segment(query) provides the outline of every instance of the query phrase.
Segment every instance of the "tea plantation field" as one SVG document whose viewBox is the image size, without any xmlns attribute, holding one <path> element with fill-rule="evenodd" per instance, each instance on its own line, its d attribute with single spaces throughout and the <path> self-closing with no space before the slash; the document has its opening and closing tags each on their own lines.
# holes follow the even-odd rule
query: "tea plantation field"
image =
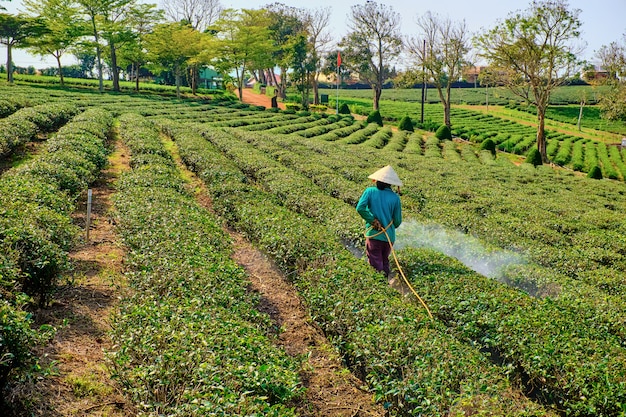
<svg viewBox="0 0 626 417">
<path fill-rule="evenodd" d="M 175 99 L 153 95 L 97 94 L 89 91 L 0 85 L 0 151 L 6 167 L 0 177 L 0 274 L 1 298 L 0 381 L 3 385 L 32 371 L 34 347 L 48 329 L 34 329 L 22 292 L 45 307 L 68 264 L 67 254 L 81 234 L 70 218 L 78 196 L 105 166 L 110 142 L 121 141 L 130 149 L 132 169 L 119 180 L 115 203 L 116 225 L 129 251 L 127 276 L 133 291 L 112 319 L 110 368 L 142 415 L 298 415 L 292 405 L 303 393 L 299 359 L 288 355 L 273 342 L 271 319 L 254 308 L 258 300 L 246 290 L 250 278 L 231 258 L 231 245 L 220 225 L 223 220 L 268 254 L 295 284 L 311 315 L 348 367 L 391 416 L 626 416 L 626 220 L 626 155 L 617 147 L 587 138 L 552 133 L 548 150 L 561 167 L 514 164 L 508 153 L 524 154 L 532 144 L 534 129 L 517 122 L 462 108 L 453 113 L 455 134 L 467 141 L 441 141 L 425 130 L 410 133 L 357 121 L 351 116 L 265 109 L 228 100 Z M 371 172 L 390 163 L 401 177 L 404 223 L 398 230 L 398 256 L 404 272 L 432 312 L 433 321 L 418 301 L 401 295 L 352 252 L 363 248 L 363 225 L 354 208 Z M 214 214 L 198 205 L 163 142 L 166 138 L 174 142 L 185 165 L 203 181 L 212 196 Z M 24 159 L 12 156 L 25 142 L 46 137 L 45 150 Z M 491 137 L 502 152 L 480 151 L 479 142 Z M 606 179 L 594 181 L 581 174 L 597 165 Z"/>
</svg>

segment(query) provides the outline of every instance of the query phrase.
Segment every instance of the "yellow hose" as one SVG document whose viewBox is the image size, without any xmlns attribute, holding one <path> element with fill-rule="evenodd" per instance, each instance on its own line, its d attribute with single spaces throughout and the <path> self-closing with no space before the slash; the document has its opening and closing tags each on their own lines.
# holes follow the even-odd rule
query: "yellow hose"
<svg viewBox="0 0 626 417">
<path fill-rule="evenodd" d="M 417 293 L 406 277 L 400 265 L 397 257 L 392 243 L 386 229 L 392 224 L 391 221 L 387 227 L 382 227 L 382 231 L 385 235 L 390 246 L 393 257 L 399 271 L 404 281 L 412 292 L 425 308 L 431 320 L 434 320 L 430 310 L 426 304 L 423 300 Z M 372 225 L 365 233 L 367 238 L 372 238 L 383 233 L 380 232 L 372 236 L 367 236 L 367 232 L 373 228 Z"/>
</svg>

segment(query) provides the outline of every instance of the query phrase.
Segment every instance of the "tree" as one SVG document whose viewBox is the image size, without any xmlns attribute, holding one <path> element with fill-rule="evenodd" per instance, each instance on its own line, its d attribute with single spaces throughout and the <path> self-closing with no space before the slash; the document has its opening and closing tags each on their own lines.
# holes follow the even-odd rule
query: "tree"
<svg viewBox="0 0 626 417">
<path fill-rule="evenodd" d="M 415 88 L 417 85 L 421 85 L 424 78 L 423 72 L 419 69 L 410 68 L 406 70 L 399 73 L 393 80 L 394 88 L 407 89 Z"/>
<path fill-rule="evenodd" d="M 223 10 L 219 0 L 162 0 L 161 3 L 166 16 L 174 22 L 187 22 L 194 29 L 203 32 L 209 27 L 215 23 L 220 16 Z"/>
<path fill-rule="evenodd" d="M 239 11 L 232 9 L 226 9 L 211 30 L 215 35 L 213 46 L 215 53 L 213 64 L 223 74 L 235 73 L 235 85 L 238 90 L 239 99 L 242 100 L 242 93 L 246 76 L 252 68 L 268 68 L 270 63 L 274 62 L 273 57 L 275 47 L 270 35 L 269 25 L 270 21 L 267 12 L 263 10 L 255 10 L 243 9 Z"/>
<path fill-rule="evenodd" d="M 621 77 L 626 76 L 626 35 L 624 33 L 622 43 L 618 42 L 612 42 L 608 45 L 603 45 L 596 53 L 596 57 L 600 60 L 603 69 L 608 72 L 607 81 L 608 84 L 612 84 L 619 83 Z"/>
<path fill-rule="evenodd" d="M 96 57 L 95 53 L 91 48 L 87 48 L 80 44 L 73 52 L 74 55 L 78 62 L 78 66 L 82 75 L 80 76 L 83 78 L 93 78 L 94 74 L 94 69 L 96 66 Z"/>
<path fill-rule="evenodd" d="M 513 15 L 476 39 L 477 43 L 481 49 L 480 55 L 486 59 L 498 75 L 500 82 L 516 95 L 537 108 L 537 147 L 543 162 L 548 162 L 545 132 L 545 115 L 552 91 L 566 81 L 575 71 L 578 64 L 577 55 L 582 49 L 576 42 L 580 35 L 579 9 L 569 10 L 565 0 L 544 0 L 533 2 L 527 10 Z"/>
<path fill-rule="evenodd" d="M 310 62 L 314 69 L 311 73 L 311 83 L 313 90 L 314 104 L 319 104 L 319 98 L 318 83 L 319 77 L 323 70 L 322 57 L 327 50 L 332 38 L 327 29 L 329 22 L 331 12 L 330 8 L 320 8 L 306 14 L 305 23 L 305 30 L 310 38 L 308 38 L 310 53 Z"/>
<path fill-rule="evenodd" d="M 284 99 L 286 95 L 287 72 L 292 65 L 292 57 L 295 52 L 296 44 L 300 41 L 299 36 L 305 33 L 305 20 L 307 16 L 304 10 L 278 3 L 274 3 L 265 7 L 268 20 L 269 35 L 273 43 L 272 61 L 270 61 L 268 66 L 261 69 L 259 80 L 262 82 L 268 82 L 277 87 L 279 96 Z M 279 67 L 281 73 L 280 82 L 277 81 L 276 75 L 274 69 L 275 66 Z M 265 80 L 263 74 L 267 72 L 269 80 Z"/>
<path fill-rule="evenodd" d="M 145 46 L 145 36 L 153 30 L 154 26 L 163 21 L 163 11 L 157 9 L 155 4 L 133 3 L 128 6 L 119 21 L 114 24 L 109 25 L 110 29 L 105 31 L 105 35 L 109 40 L 109 46 L 115 59 L 111 58 L 111 66 L 114 74 L 113 83 L 113 89 L 119 88 L 119 68 L 130 68 L 130 73 L 135 79 L 135 90 L 139 92 L 139 73 L 142 66 L 146 64 L 147 60 L 147 52 Z"/>
<path fill-rule="evenodd" d="M 100 32 L 100 17 L 105 9 L 112 0 L 99 1 L 101 0 L 77 0 L 77 2 L 79 9 L 85 16 L 90 28 L 91 33 L 94 37 L 94 41 L 92 45 L 95 47 L 96 53 L 96 65 L 98 73 L 99 87 L 100 92 L 104 92 L 103 78 L 102 55 L 100 40 L 101 35 Z"/>
<path fill-rule="evenodd" d="M 421 37 L 409 39 L 408 48 L 411 55 L 417 58 L 419 67 L 423 68 L 429 78 L 436 88 L 441 102 L 444 108 L 444 124 L 450 127 L 451 87 L 453 82 L 458 80 L 461 76 L 463 68 L 468 62 L 466 57 L 470 49 L 469 33 L 465 21 L 454 22 L 448 18 L 443 18 L 428 12 L 416 20 L 423 33 Z M 426 49 L 423 45 L 424 39 L 426 43 Z"/>
<path fill-rule="evenodd" d="M 42 19 L 29 17 L 21 15 L 13 15 L 4 13 L 0 13 L 0 44 L 7 45 L 7 79 L 9 83 L 13 82 L 13 73 L 12 50 L 14 48 L 28 47 L 33 40 L 49 32 Z"/>
<path fill-rule="evenodd" d="M 203 32 L 217 21 L 223 10 L 219 0 L 162 0 L 162 5 L 166 16 L 173 21 L 178 22 L 184 22 L 190 24 L 192 28 L 200 32 Z M 189 67 L 192 91 L 195 95 L 199 79 L 199 68 L 200 62 L 191 64 Z"/>
<path fill-rule="evenodd" d="M 608 76 L 602 82 L 611 86 L 610 90 L 602 95 L 599 104 L 602 113 L 602 117 L 611 120 L 626 120 L 626 33 L 623 37 L 622 43 L 618 42 L 613 42 L 607 46 L 602 46 L 596 55 L 602 62 L 602 68 L 608 72 Z"/>
<path fill-rule="evenodd" d="M 360 78 L 373 88 L 373 109 L 378 110 L 383 85 L 388 77 L 390 62 L 399 55 L 403 44 L 400 32 L 400 15 L 394 11 L 391 7 L 368 0 L 364 5 L 352 5 L 349 21 L 350 32 L 342 39 L 339 45 L 342 49 L 342 58 L 347 66 L 354 72 L 358 73 Z"/>
<path fill-rule="evenodd" d="M 61 62 L 61 57 L 69 50 L 76 45 L 80 37 L 84 35 L 85 29 L 83 23 L 80 19 L 77 8 L 73 4 L 63 0 L 24 0 L 24 5 L 27 11 L 34 16 L 37 16 L 45 22 L 49 31 L 32 40 L 28 51 L 38 55 L 53 55 L 56 61 L 60 79 L 60 84 L 64 86 L 64 80 Z"/>
<path fill-rule="evenodd" d="M 489 87 L 494 87 L 498 84 L 498 80 L 504 78 L 499 75 L 497 71 L 490 67 L 485 67 L 481 69 L 478 75 L 478 80 L 481 86 L 485 86 L 485 103 L 487 111 L 489 111 Z"/>
<path fill-rule="evenodd" d="M 153 30 L 154 26 L 163 20 L 163 14 L 162 10 L 158 10 L 154 4 L 142 4 L 140 3 L 129 9 L 128 13 L 125 20 L 127 28 L 131 35 L 126 41 L 118 45 L 120 61 L 132 67 L 131 73 L 135 78 L 135 90 L 139 92 L 139 74 L 142 66 L 146 64 L 147 60 L 147 52 L 145 46 L 145 37 Z"/>
<path fill-rule="evenodd" d="M 180 97 L 180 93 L 181 79 L 189 60 L 199 54 L 206 46 L 206 39 L 204 35 L 191 27 L 190 25 L 180 22 L 174 22 L 174 23 L 160 24 L 155 27 L 152 33 L 146 35 L 145 40 L 145 44 L 148 54 L 149 66 L 156 70 L 169 70 L 173 72 L 175 76 L 176 90 L 177 97 Z"/>
<path fill-rule="evenodd" d="M 120 68 L 118 64 L 117 50 L 121 46 L 128 43 L 132 43 L 136 37 L 129 27 L 132 10 L 137 7 L 137 0 L 105 0 L 106 6 L 101 10 L 102 28 L 102 38 L 107 41 L 109 64 L 112 76 L 113 88 L 114 91 L 120 91 L 119 76 Z"/>
<path fill-rule="evenodd" d="M 301 103 L 304 109 L 308 109 L 309 103 L 309 92 L 310 86 L 309 79 L 310 75 L 315 69 L 315 63 L 311 57 L 309 47 L 310 45 L 304 35 L 300 35 L 293 46 L 292 61 L 291 66 L 293 70 L 293 76 L 298 89 L 301 94 Z"/>
</svg>

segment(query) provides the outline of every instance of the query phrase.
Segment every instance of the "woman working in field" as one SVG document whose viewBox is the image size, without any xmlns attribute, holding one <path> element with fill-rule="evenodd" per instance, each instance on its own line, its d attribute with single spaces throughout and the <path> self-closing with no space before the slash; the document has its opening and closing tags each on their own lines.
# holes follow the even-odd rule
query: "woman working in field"
<svg viewBox="0 0 626 417">
<path fill-rule="evenodd" d="M 395 241 L 395 229 L 402 223 L 402 214 L 400 197 L 391 189 L 391 185 L 402 186 L 402 182 L 392 167 L 388 165 L 367 177 L 375 181 L 375 186 L 369 187 L 362 194 L 356 207 L 357 212 L 366 221 L 366 253 L 370 265 L 378 271 L 383 272 L 388 279 L 390 272 L 389 256 L 391 251 L 391 246 Z"/>
</svg>

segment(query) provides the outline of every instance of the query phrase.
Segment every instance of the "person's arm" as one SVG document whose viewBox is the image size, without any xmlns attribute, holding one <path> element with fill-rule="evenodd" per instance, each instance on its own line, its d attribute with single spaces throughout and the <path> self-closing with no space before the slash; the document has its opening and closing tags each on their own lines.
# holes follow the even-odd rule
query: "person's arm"
<svg viewBox="0 0 626 417">
<path fill-rule="evenodd" d="M 393 212 L 393 226 L 397 228 L 402 222 L 402 214 L 401 203 L 398 197 L 398 200 Z"/>
<path fill-rule="evenodd" d="M 370 225 L 375 219 L 369 208 L 368 198 L 369 192 L 368 190 L 365 190 L 357 203 L 356 210 L 363 219 Z"/>
</svg>

